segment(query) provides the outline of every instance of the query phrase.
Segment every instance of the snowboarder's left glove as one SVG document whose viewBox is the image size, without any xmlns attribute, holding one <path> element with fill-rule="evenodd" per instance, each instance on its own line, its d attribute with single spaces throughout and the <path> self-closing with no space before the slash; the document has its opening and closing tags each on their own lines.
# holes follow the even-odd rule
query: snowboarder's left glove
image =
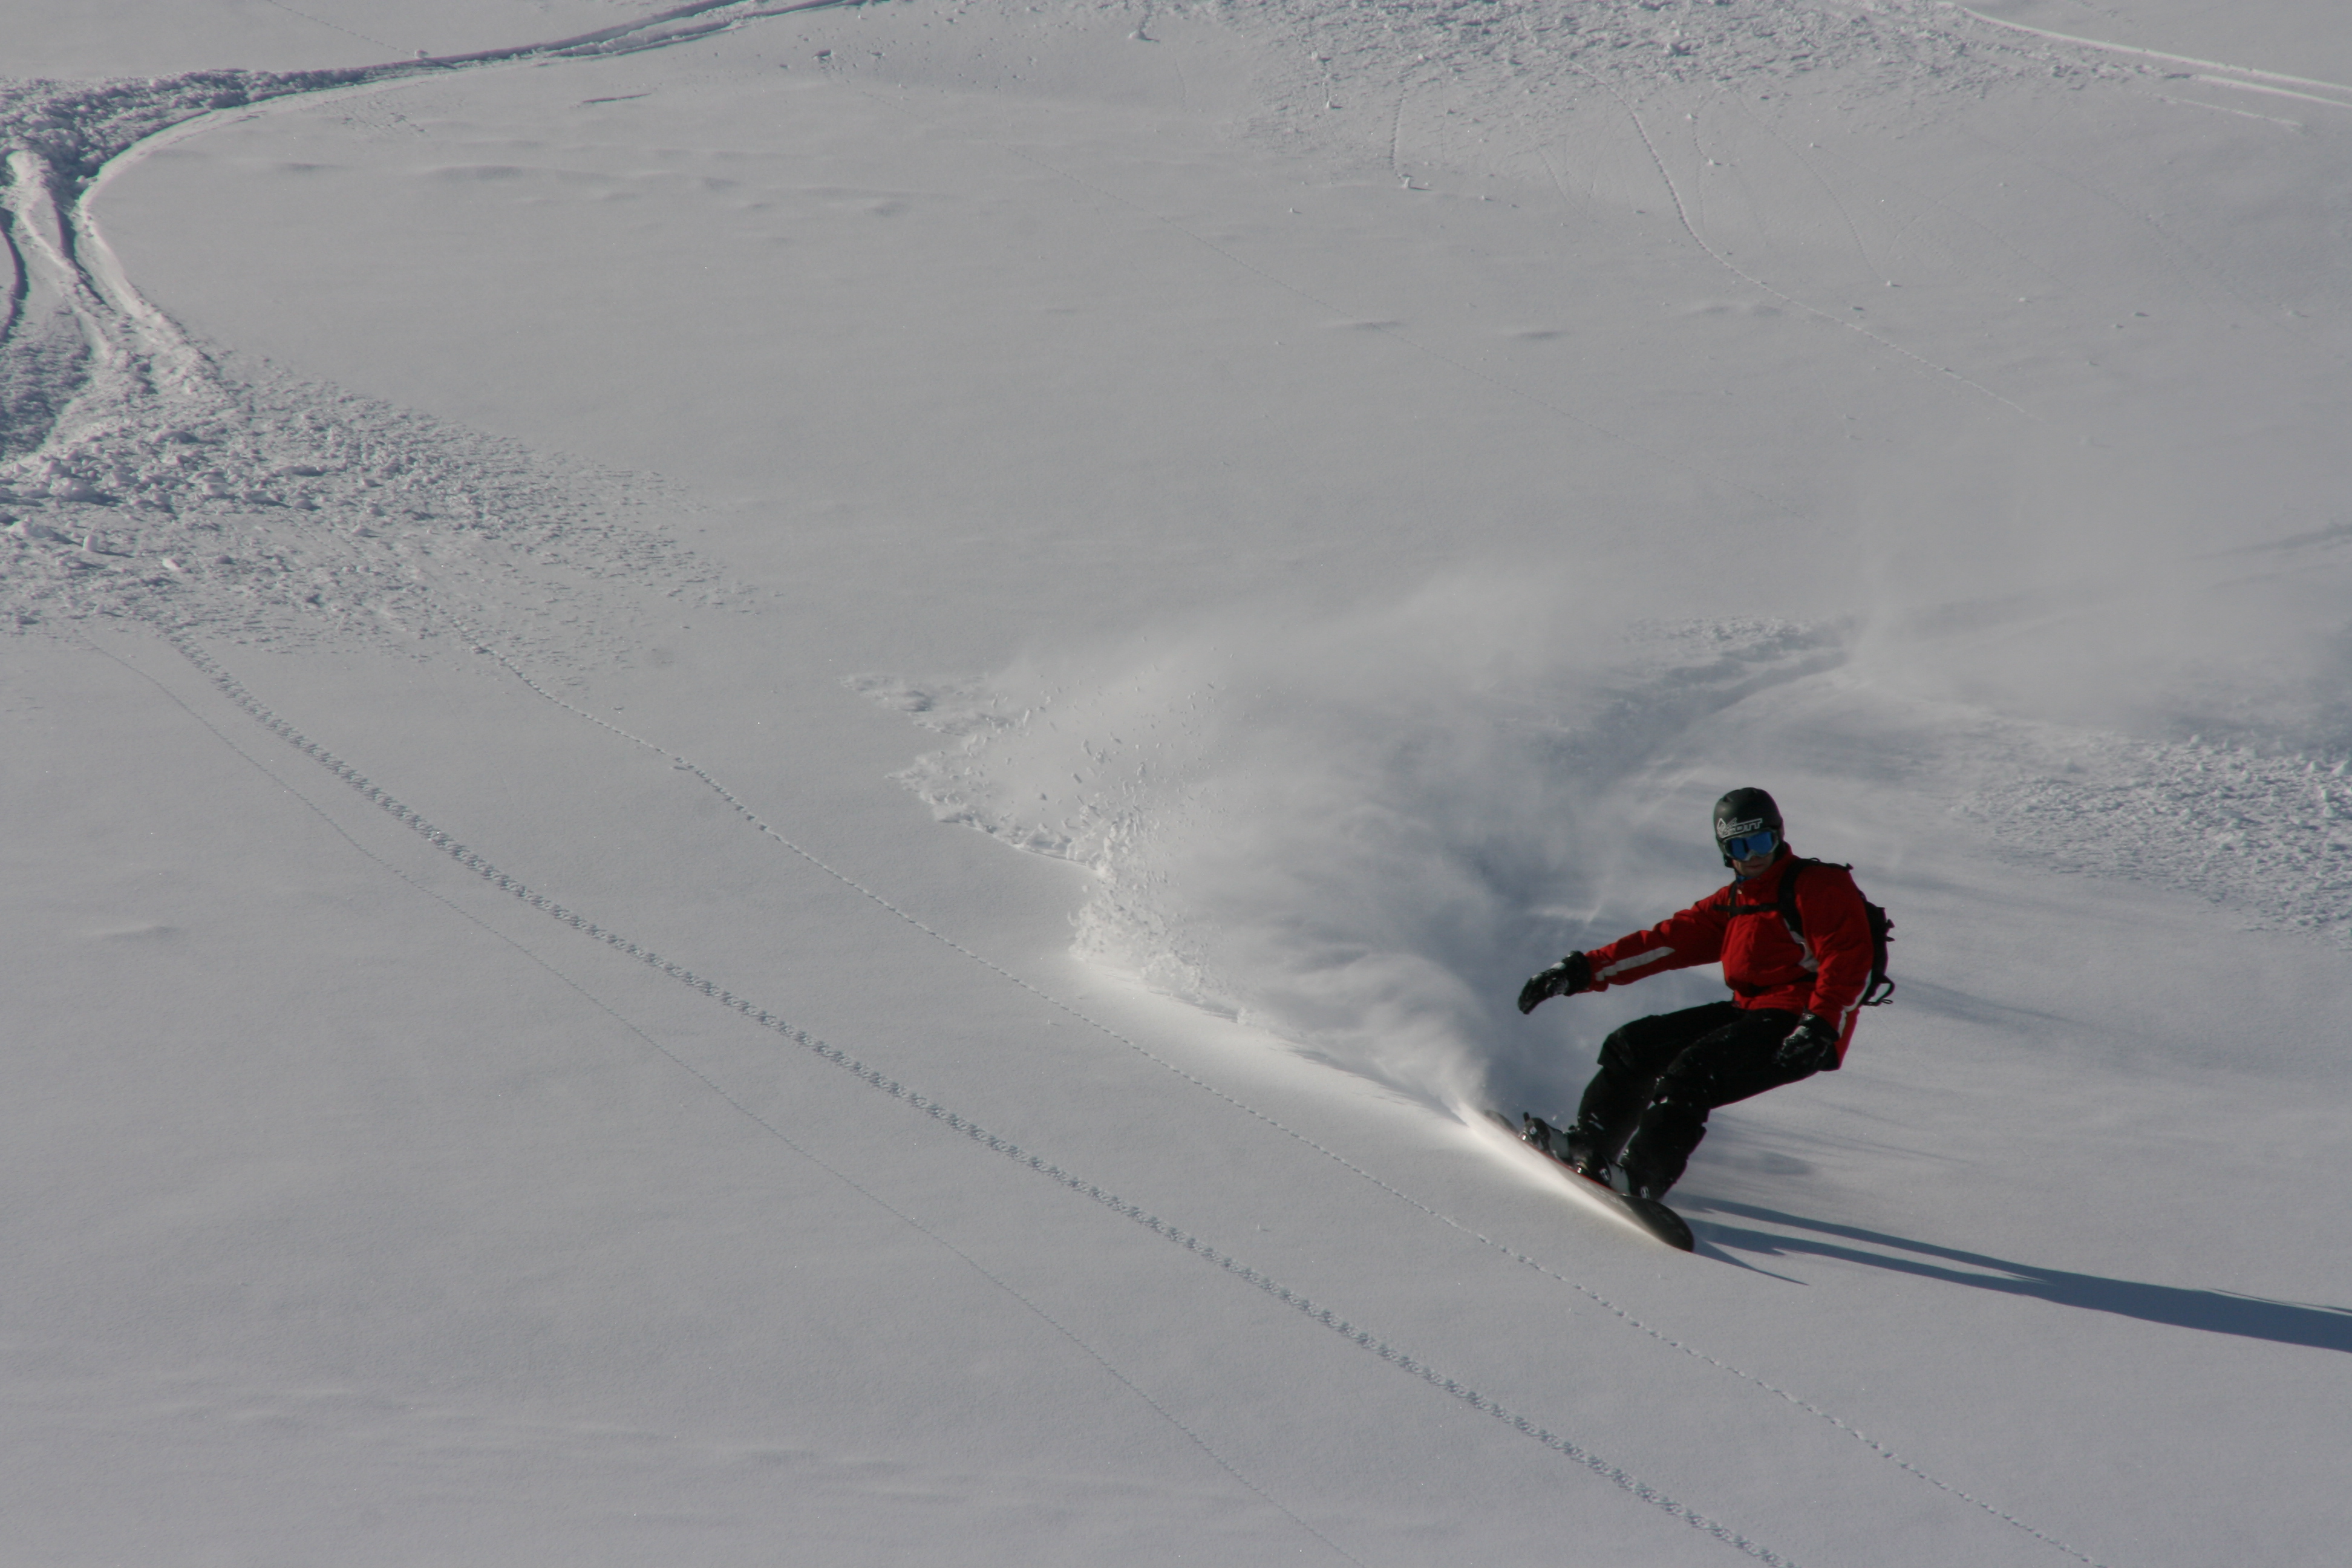
<svg viewBox="0 0 2352 1568">
<path fill-rule="evenodd" d="M 1572 994 L 1590 989 L 1591 983 L 1591 966 L 1584 952 L 1570 952 L 1557 963 L 1538 973 L 1526 983 L 1517 999 L 1518 1010 L 1525 1016 L 1545 1000 L 1555 995 Z"/>
<path fill-rule="evenodd" d="M 1838 1029 L 1830 1020 L 1807 1012 L 1780 1046 L 1775 1056 L 1776 1066 L 1783 1071 L 1809 1073 L 1824 1069 L 1836 1063 Z"/>
</svg>

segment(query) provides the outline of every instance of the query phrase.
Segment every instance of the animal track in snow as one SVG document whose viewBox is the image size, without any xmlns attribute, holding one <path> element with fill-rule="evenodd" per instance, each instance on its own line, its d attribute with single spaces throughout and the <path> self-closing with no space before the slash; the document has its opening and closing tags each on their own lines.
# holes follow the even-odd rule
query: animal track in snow
<svg viewBox="0 0 2352 1568">
<path fill-rule="evenodd" d="M 230 672 L 184 635 L 167 634 L 171 646 L 247 716 L 484 881 L 547 916 L 645 964 L 992 1152 L 1146 1229 L 1390 1364 L 1547 1447 L 1650 1507 L 1773 1568 L 1797 1568 L 1790 1559 L 1667 1494 L 1575 1441 L 1552 1431 L 1201 1237 L 997 1134 L 762 1006 L 534 889 L 450 835 L 261 703 Z M 629 1025 L 632 1031 L 702 1082 L 719 1097 L 797 1152 L 801 1145 L 699 1068 Z M 1174 1423 L 1219 1464 L 1265 1499 L 1265 1495 L 1181 1423 Z M 1104 1361 L 1105 1368 L 1172 1423 L 1175 1419 Z M 983 1272 L 1042 1317 L 1044 1312 L 984 1268 Z M 1048 1316 L 1046 1321 L 1100 1362 L 1102 1358 Z M 1293 1521 L 1329 1542 L 1293 1513 Z"/>
</svg>

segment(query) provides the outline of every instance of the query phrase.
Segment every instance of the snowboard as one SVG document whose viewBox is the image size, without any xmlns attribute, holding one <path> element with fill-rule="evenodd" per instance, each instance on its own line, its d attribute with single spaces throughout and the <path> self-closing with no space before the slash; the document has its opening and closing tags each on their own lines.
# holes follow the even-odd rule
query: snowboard
<svg viewBox="0 0 2352 1568">
<path fill-rule="evenodd" d="M 1500 1112 L 1489 1111 L 1494 1120 L 1542 1155 L 1566 1179 L 1577 1184 L 1578 1190 L 1609 1205 L 1653 1237 L 1669 1246 L 1686 1252 L 1695 1250 L 1695 1238 L 1685 1220 L 1660 1201 L 1622 1194 L 1605 1184 L 1581 1174 L 1549 1152 L 1548 1141 L 1529 1136 L 1539 1126 L 1549 1135 L 1558 1131 L 1528 1112 L 1517 1126 Z"/>
</svg>

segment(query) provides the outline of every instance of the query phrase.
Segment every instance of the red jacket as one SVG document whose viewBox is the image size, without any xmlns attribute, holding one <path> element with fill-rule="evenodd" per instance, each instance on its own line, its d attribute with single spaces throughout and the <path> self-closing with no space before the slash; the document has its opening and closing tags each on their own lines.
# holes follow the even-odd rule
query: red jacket
<svg viewBox="0 0 2352 1568">
<path fill-rule="evenodd" d="M 1848 869 L 1832 864 L 1813 863 L 1800 875 L 1795 899 L 1802 936 L 1782 922 L 1778 905 L 1780 884 L 1795 857 L 1785 844 L 1764 874 L 1735 882 L 1654 927 L 1588 952 L 1595 992 L 1672 970 L 1719 961 L 1738 1007 L 1813 1013 L 1837 1026 L 1842 1062 L 1873 964 L 1873 943 L 1864 900 Z"/>
</svg>

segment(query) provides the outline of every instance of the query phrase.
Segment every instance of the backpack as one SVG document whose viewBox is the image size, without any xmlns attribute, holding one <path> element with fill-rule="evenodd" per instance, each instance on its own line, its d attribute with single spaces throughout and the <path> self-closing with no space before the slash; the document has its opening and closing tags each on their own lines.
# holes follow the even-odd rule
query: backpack
<svg viewBox="0 0 2352 1568">
<path fill-rule="evenodd" d="M 1885 908 L 1864 899 L 1864 907 L 1873 945 L 1873 961 L 1870 977 L 1857 1005 L 1870 1007 L 1884 1005 L 1892 999 L 1897 988 L 1887 973 L 1888 948 L 1894 925 Z M 1850 871 L 1852 867 L 1843 863 L 1832 863 L 1808 858 L 1794 858 L 1780 879 L 1778 891 L 1778 911 L 1788 929 L 1801 941 L 1802 928 L 1796 903 L 1796 885 L 1799 874 L 1808 867 L 1830 863 Z"/>
</svg>

